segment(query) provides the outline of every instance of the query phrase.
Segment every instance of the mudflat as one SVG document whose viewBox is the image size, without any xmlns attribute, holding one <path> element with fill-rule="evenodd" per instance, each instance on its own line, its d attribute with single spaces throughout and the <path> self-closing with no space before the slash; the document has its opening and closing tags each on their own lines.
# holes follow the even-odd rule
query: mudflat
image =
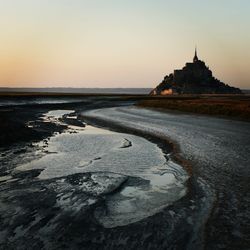
<svg viewBox="0 0 250 250">
<path fill-rule="evenodd" d="M 249 245 L 249 177 L 250 124 L 246 122 L 187 113 L 159 111 L 137 107 L 138 102 L 158 99 L 145 96 L 100 96 L 96 95 L 71 98 L 58 97 L 53 100 L 45 96 L 32 98 L 16 97 L 0 108 L 1 129 L 1 142 L 0 197 L 1 206 L 0 247 L 6 249 L 32 249 L 36 246 L 40 249 L 151 249 L 247 249 Z M 158 98 L 162 101 L 177 97 Z M 184 100 L 191 97 L 178 97 Z"/>
</svg>

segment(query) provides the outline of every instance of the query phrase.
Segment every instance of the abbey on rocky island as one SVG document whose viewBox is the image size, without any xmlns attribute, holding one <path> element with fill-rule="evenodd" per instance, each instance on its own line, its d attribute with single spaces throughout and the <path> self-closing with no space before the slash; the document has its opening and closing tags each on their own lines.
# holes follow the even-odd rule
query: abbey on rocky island
<svg viewBox="0 0 250 250">
<path fill-rule="evenodd" d="M 186 63 L 185 67 L 180 70 L 174 70 L 174 73 L 171 74 L 164 77 L 164 80 L 154 89 L 150 93 L 150 95 L 159 95 L 182 94 L 242 94 L 241 90 L 238 88 L 232 87 L 220 81 L 213 76 L 212 71 L 208 68 L 204 62 L 198 59 L 197 53 L 197 49 L 195 49 L 195 54 L 192 63 Z"/>
</svg>

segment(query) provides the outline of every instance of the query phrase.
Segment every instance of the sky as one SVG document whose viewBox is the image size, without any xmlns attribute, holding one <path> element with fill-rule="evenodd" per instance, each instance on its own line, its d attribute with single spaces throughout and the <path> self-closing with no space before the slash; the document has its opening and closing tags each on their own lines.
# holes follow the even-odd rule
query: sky
<svg viewBox="0 0 250 250">
<path fill-rule="evenodd" d="M 192 61 L 195 45 L 197 45 L 199 58 L 205 62 L 213 72 L 215 77 L 228 84 L 242 88 L 250 88 L 250 34 L 249 30 L 250 18 L 250 0 L 109 0 L 0 0 L 0 87 L 153 87 L 162 81 L 163 77 L 184 66 L 186 62 Z"/>
</svg>

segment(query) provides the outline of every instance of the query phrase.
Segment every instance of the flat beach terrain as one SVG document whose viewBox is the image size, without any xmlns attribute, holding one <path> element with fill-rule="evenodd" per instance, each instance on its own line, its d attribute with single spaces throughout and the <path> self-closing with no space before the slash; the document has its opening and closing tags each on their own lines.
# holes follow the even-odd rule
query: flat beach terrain
<svg viewBox="0 0 250 250">
<path fill-rule="evenodd" d="M 0 93 L 0 222 L 0 249 L 193 249 L 249 249 L 250 215 L 249 179 L 250 175 L 250 122 L 250 99 L 249 95 L 231 96 L 184 96 L 152 97 L 144 95 L 73 94 L 49 93 Z"/>
</svg>

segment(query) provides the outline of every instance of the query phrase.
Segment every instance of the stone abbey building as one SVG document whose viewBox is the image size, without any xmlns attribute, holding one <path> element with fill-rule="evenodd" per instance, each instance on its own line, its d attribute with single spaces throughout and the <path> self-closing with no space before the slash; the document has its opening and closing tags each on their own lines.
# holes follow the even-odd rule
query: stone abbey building
<svg viewBox="0 0 250 250">
<path fill-rule="evenodd" d="M 197 55 L 197 51 L 195 48 L 195 55 L 192 63 L 187 63 L 183 69 L 179 70 L 175 70 L 172 74 L 165 76 L 164 80 L 154 89 L 149 93 L 152 95 L 161 95 L 176 94 L 174 93 L 181 94 L 240 94 L 242 93 L 240 89 L 225 84 L 214 77 L 213 76 L 212 72 L 206 65 L 203 61 L 199 60 Z"/>
</svg>

